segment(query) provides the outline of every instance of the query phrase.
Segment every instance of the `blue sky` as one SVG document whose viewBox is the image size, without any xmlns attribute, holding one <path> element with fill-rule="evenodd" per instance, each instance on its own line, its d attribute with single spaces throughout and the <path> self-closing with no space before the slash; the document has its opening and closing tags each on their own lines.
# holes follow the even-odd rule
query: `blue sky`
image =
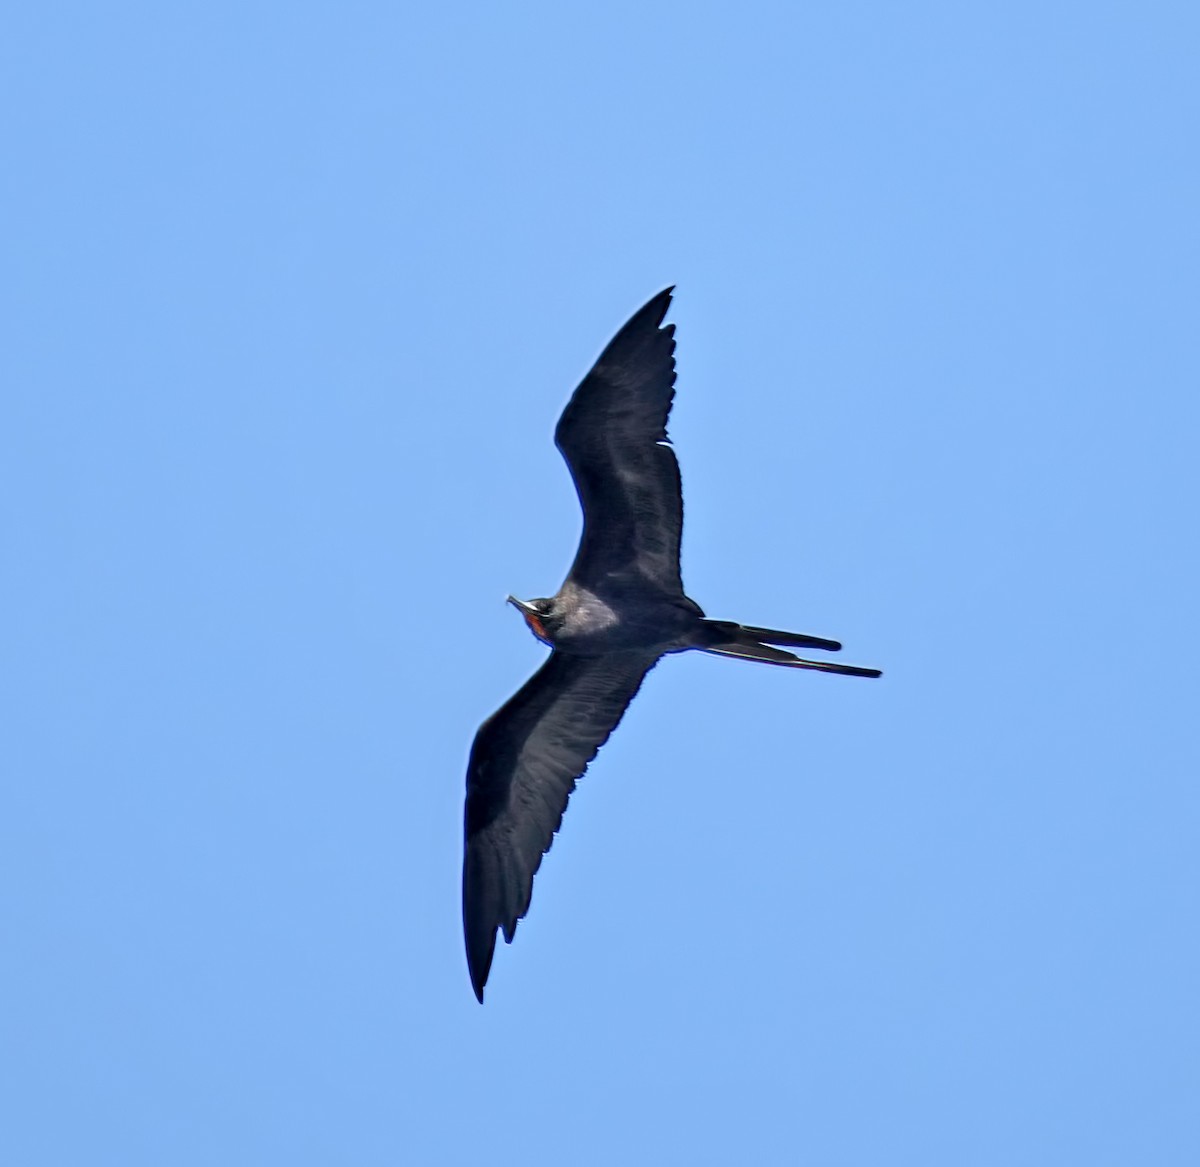
<svg viewBox="0 0 1200 1167">
<path fill-rule="evenodd" d="M 0 1159 L 11 1164 L 953 1164 L 1193 1164 L 1199 1161 L 1197 581 L 1200 17 L 1186 4 L 413 6 L 213 4 L 30 6 L 12 14 L 0 54 L 4 157 L 0 678 L 5 727 L 0 744 Z M 552 593 L 573 557 L 579 514 L 551 432 L 570 391 L 623 319 L 665 284 L 677 284 L 679 391 L 671 424 L 685 487 L 684 582 L 709 614 L 844 639 L 848 660 L 886 669 L 874 684 L 685 655 L 660 665 L 577 792 L 513 947 L 501 947 L 482 1010 L 469 990 L 458 919 L 463 769 L 473 733 L 544 655 L 502 597 Z"/>
</svg>

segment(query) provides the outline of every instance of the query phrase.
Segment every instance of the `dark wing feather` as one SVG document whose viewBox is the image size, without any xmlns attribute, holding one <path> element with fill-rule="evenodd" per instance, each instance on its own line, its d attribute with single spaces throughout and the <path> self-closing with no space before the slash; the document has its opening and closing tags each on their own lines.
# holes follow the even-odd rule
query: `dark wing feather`
<svg viewBox="0 0 1200 1167">
<path fill-rule="evenodd" d="M 670 304 L 672 289 L 664 290 L 637 312 L 610 343 L 574 393 L 556 428 L 556 443 L 567 461 L 584 514 L 581 543 L 569 577 L 591 590 L 607 581 L 643 578 L 671 592 L 682 593 L 679 562 L 682 521 L 681 485 L 677 459 L 667 442 L 666 425 L 675 389 L 674 326 L 659 327 Z"/>
<path fill-rule="evenodd" d="M 480 1002 L 493 957 L 498 927 L 510 943 L 518 921 L 528 911 L 534 875 L 557 830 L 576 781 L 612 732 L 658 656 L 640 651 L 581 657 L 555 652 L 521 690 L 480 727 L 471 751 L 467 777 L 463 887 L 464 934 L 472 983 Z"/>
</svg>

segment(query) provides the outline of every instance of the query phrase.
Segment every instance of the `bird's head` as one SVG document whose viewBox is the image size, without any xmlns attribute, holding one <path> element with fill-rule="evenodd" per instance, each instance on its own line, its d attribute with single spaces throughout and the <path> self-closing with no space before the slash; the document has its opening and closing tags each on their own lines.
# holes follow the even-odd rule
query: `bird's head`
<svg viewBox="0 0 1200 1167">
<path fill-rule="evenodd" d="M 549 598 L 541 598 L 524 601 L 510 595 L 507 599 L 522 615 L 526 623 L 536 638 L 553 647 L 555 632 L 559 624 L 553 599 Z"/>
</svg>

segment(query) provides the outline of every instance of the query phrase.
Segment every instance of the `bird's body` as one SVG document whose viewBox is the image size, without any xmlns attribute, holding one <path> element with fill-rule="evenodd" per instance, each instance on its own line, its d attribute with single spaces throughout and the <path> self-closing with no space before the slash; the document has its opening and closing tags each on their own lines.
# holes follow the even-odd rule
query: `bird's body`
<svg viewBox="0 0 1200 1167">
<path fill-rule="evenodd" d="M 683 591 L 679 561 L 682 503 L 678 465 L 664 428 L 674 394 L 674 326 L 660 327 L 673 289 L 652 298 L 617 334 L 572 396 L 556 428 L 556 442 L 569 465 L 585 516 L 579 550 L 566 580 L 554 597 L 523 602 L 510 597 L 535 636 L 552 647 L 551 656 L 517 694 L 483 724 L 476 737 L 468 763 L 463 886 L 464 931 L 472 985 L 481 1002 L 499 927 L 509 942 L 528 908 L 534 875 L 557 830 L 575 782 L 614 729 L 650 669 L 666 654 L 691 649 L 792 667 L 874 677 L 878 670 L 798 658 L 778 645 L 839 650 L 837 641 L 709 619 Z"/>
<path fill-rule="evenodd" d="M 625 583 L 591 589 L 569 579 L 552 599 L 554 613 L 562 613 L 561 620 L 554 624 L 554 639 L 548 642 L 561 651 L 584 655 L 630 648 L 657 648 L 663 652 L 686 645 L 675 643 L 693 628 L 702 611 L 684 595 L 673 596 Z"/>
</svg>

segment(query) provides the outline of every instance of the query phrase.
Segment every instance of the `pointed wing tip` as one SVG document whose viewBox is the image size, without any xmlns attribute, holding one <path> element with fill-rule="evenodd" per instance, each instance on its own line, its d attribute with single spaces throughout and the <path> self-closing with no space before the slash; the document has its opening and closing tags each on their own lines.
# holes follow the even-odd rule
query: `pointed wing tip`
<svg viewBox="0 0 1200 1167">
<path fill-rule="evenodd" d="M 656 328 L 662 327 L 662 321 L 671 306 L 675 285 L 671 285 L 650 298 L 630 319 L 625 326 L 627 328 L 635 323 L 650 324 Z"/>
<path fill-rule="evenodd" d="M 511 944 L 516 930 L 517 920 L 513 920 L 511 924 L 503 921 L 491 928 L 485 941 L 478 947 L 469 939 L 467 945 L 467 959 L 472 988 L 479 1003 L 484 1004 L 484 992 L 494 958 L 497 939 L 497 930 L 502 931 L 506 943 Z"/>
<path fill-rule="evenodd" d="M 484 1004 L 484 990 L 487 982 L 494 953 L 494 931 L 492 944 L 486 947 L 484 952 L 476 952 L 468 945 L 467 957 L 469 974 L 473 991 L 479 1003 Z"/>
<path fill-rule="evenodd" d="M 463 887 L 463 928 L 467 966 L 472 988 L 479 1003 L 483 1004 L 483 994 L 495 953 L 497 924 L 488 922 L 491 918 L 485 895 L 481 895 L 479 857 L 473 854 L 469 841 L 464 862 Z"/>
</svg>

